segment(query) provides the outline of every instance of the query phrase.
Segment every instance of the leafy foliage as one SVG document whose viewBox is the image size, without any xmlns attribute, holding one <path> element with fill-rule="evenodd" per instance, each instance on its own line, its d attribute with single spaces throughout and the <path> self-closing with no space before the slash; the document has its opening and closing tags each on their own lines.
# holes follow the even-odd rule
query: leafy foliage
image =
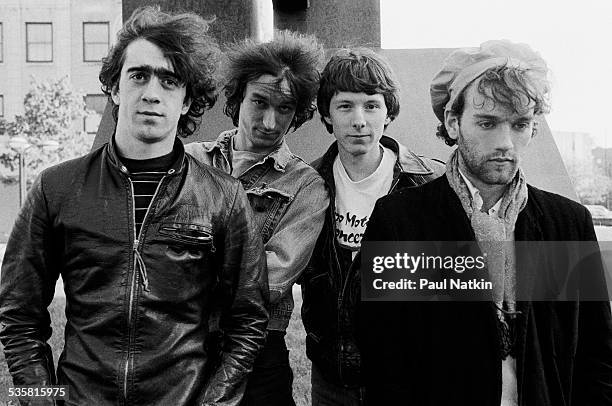
<svg viewBox="0 0 612 406">
<path fill-rule="evenodd" d="M 572 183 L 582 204 L 596 204 L 607 205 L 608 197 L 612 191 L 612 179 L 606 175 L 600 167 L 593 166 L 588 160 L 571 162 L 566 164 L 567 169 Z"/>
<path fill-rule="evenodd" d="M 9 138 L 16 137 L 24 137 L 31 146 L 25 153 L 29 185 L 43 169 L 55 164 L 88 153 L 90 146 L 90 141 L 74 120 L 81 119 L 88 114 L 82 94 L 73 89 L 67 77 L 54 80 L 40 81 L 33 77 L 31 89 L 24 98 L 24 114 L 15 116 L 14 121 L 5 121 L 0 123 L 0 133 L 4 132 Z M 13 183 L 18 181 L 18 153 L 10 148 L 7 143 L 0 146 L 0 180 L 5 183 Z M 57 141 L 60 146 L 51 152 L 42 148 L 42 143 L 50 140 Z"/>
</svg>

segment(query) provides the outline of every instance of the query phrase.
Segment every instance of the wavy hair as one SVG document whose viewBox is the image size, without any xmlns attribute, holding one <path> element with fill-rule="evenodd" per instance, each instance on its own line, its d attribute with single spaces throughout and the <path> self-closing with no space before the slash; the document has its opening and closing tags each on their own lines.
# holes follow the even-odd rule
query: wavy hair
<svg viewBox="0 0 612 406">
<path fill-rule="evenodd" d="M 226 103 L 224 107 L 224 113 L 232 119 L 234 125 L 238 127 L 240 108 L 248 83 L 256 80 L 263 75 L 271 75 L 278 78 L 278 84 L 285 78 L 291 91 L 291 96 L 296 102 L 296 109 L 294 117 L 289 127 L 295 130 L 312 118 L 316 109 L 315 101 L 320 78 L 319 69 L 324 53 L 323 49 L 314 36 L 310 35 L 302 35 L 287 30 L 275 32 L 273 41 L 258 44 L 249 38 L 232 46 L 227 53 L 228 61 L 225 77 L 224 93 L 226 97 Z"/>
<path fill-rule="evenodd" d="M 535 116 L 548 113 L 550 109 L 549 99 L 550 91 L 550 84 L 547 78 L 539 72 L 535 74 L 529 69 L 503 65 L 488 69 L 476 80 L 478 93 L 487 100 L 492 102 L 494 106 L 498 104 L 519 114 L 523 114 L 533 107 Z M 465 107 L 465 94 L 470 85 L 464 88 L 456 99 L 450 110 L 460 121 Z M 440 123 L 437 128 L 436 135 L 444 140 L 447 145 L 452 146 L 458 142 L 449 136 L 444 123 Z M 532 138 L 537 134 L 537 126 L 533 126 Z"/>
<path fill-rule="evenodd" d="M 341 49 L 334 54 L 326 65 L 322 73 L 320 86 L 317 98 L 318 109 L 321 116 L 321 120 L 329 133 L 333 133 L 333 127 L 323 119 L 330 116 L 329 108 L 332 97 L 339 92 L 365 93 L 370 95 L 377 94 L 383 94 L 388 116 L 392 122 L 399 114 L 400 109 L 399 92 L 399 83 L 392 69 L 386 60 L 368 48 L 355 48 L 353 49 Z"/>
<path fill-rule="evenodd" d="M 102 62 L 102 67 L 99 75 L 102 91 L 109 96 L 118 87 L 126 50 L 130 43 L 138 39 L 144 39 L 158 46 L 171 63 L 178 78 L 184 83 L 186 90 L 186 100 L 191 100 L 191 105 L 187 113 L 180 117 L 177 128 L 177 135 L 184 137 L 193 134 L 199 125 L 204 112 L 213 106 L 217 98 L 218 80 L 216 72 L 222 56 L 221 52 L 215 40 L 206 33 L 211 22 L 193 13 L 170 14 L 162 11 L 157 7 L 144 7 L 136 9 L 118 33 L 116 42 Z M 113 117 L 117 120 L 118 106 L 113 105 Z"/>
</svg>

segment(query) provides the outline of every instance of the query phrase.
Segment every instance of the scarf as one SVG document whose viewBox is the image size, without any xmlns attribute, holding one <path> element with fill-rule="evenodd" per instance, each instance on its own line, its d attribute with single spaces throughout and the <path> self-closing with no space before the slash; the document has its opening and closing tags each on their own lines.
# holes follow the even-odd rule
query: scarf
<svg viewBox="0 0 612 406">
<path fill-rule="evenodd" d="M 508 320 L 514 318 L 516 314 L 516 274 L 514 242 L 514 233 L 517 217 L 527 202 L 527 184 L 523 173 L 520 167 L 513 179 L 507 186 L 498 211 L 492 215 L 482 212 L 479 207 L 475 207 L 471 194 L 459 171 L 459 152 L 456 148 L 448 161 L 446 167 L 446 175 L 450 185 L 459 198 L 473 230 L 478 244 L 482 252 L 486 257 L 487 268 L 490 280 L 493 284 L 493 301 L 497 309 L 498 320 L 502 324 L 498 327 L 502 330 L 502 351 L 504 360 L 512 350 Z"/>
</svg>

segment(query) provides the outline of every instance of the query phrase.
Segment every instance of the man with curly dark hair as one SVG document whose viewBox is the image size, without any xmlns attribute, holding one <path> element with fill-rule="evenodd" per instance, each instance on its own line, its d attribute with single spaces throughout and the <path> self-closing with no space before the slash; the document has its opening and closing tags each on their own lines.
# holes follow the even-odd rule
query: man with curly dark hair
<svg viewBox="0 0 612 406">
<path fill-rule="evenodd" d="M 246 389 L 243 405 L 294 405 L 292 397 L 292 375 L 284 336 L 293 310 L 292 288 L 308 262 L 321 227 L 328 200 L 323 181 L 313 169 L 290 151 L 284 139 L 289 130 L 298 128 L 313 116 L 319 80 L 318 65 L 322 56 L 322 49 L 313 37 L 283 31 L 277 32 L 272 42 L 258 43 L 248 40 L 235 45 L 228 53 L 229 63 L 226 74 L 225 93 L 227 100 L 224 111 L 238 128 L 222 133 L 215 142 L 190 143 L 185 149 L 199 160 L 222 170 L 240 180 L 255 212 L 256 229 L 262 236 L 266 253 L 270 291 L 271 313 L 266 345 L 256 361 Z"/>
<path fill-rule="evenodd" d="M 35 182 L 15 224 L 5 253 L 0 288 L 0 336 L 15 386 L 67 385 L 70 404 L 118 405 L 235 405 L 240 402 L 248 374 L 263 343 L 268 319 L 268 288 L 264 251 L 250 205 L 239 181 L 186 155 L 179 137 L 193 133 L 203 112 L 214 104 L 216 96 L 215 72 L 219 51 L 213 40 L 205 35 L 209 23 L 194 14 L 168 14 L 156 8 L 137 9 L 118 34 L 116 43 L 103 63 L 100 79 L 104 91 L 112 98 L 117 125 L 111 141 L 89 154 L 45 170 Z M 51 332 L 48 308 L 53 296 L 56 281 L 61 274 L 66 295 L 66 324 L 64 349 L 55 371 L 48 341 Z M 220 362 L 212 366 L 205 348 L 210 314 L 218 309 L 225 334 Z M 51 398 L 37 404 L 55 404 Z"/>
</svg>

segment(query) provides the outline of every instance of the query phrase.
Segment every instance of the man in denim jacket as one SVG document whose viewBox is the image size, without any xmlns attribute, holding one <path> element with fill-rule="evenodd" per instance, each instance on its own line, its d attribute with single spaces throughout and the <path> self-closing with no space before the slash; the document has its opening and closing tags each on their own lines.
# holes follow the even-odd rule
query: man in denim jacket
<svg viewBox="0 0 612 406">
<path fill-rule="evenodd" d="M 360 298 L 353 292 L 359 292 L 358 274 L 351 265 L 360 246 L 361 239 L 376 199 L 400 188 L 422 184 L 434 178 L 434 172 L 442 172 L 442 166 L 433 160 L 421 158 L 393 139 L 382 134 L 399 113 L 399 85 L 388 63 L 369 49 L 339 50 L 329 61 L 323 71 L 317 101 L 322 122 L 336 140 L 324 155 L 313 164 L 326 182 L 331 200 L 324 226 L 303 279 L 302 288 L 303 295 L 302 318 L 307 334 L 307 355 L 312 361 L 312 405 L 363 405 L 363 383 L 361 379 L 360 354 L 355 341 L 355 312 Z"/>
<path fill-rule="evenodd" d="M 284 337 L 293 309 L 292 287 L 306 266 L 310 257 L 322 225 L 328 199 L 323 180 L 313 169 L 290 151 L 285 141 L 285 136 L 289 129 L 296 129 L 313 117 L 319 78 L 317 67 L 322 55 L 322 50 L 313 37 L 304 37 L 288 32 L 278 32 L 275 39 L 270 42 L 258 44 L 248 40 L 237 45 L 229 53 L 229 63 L 225 88 L 227 102 L 224 110 L 238 128 L 222 133 L 215 142 L 190 143 L 185 149 L 196 158 L 222 170 L 239 179 L 244 187 L 254 212 L 258 230 L 262 236 L 266 250 L 270 293 L 272 307 L 266 345 L 255 363 L 254 370 L 250 378 L 242 405 L 294 405 L 292 397 L 292 375 Z"/>
</svg>

